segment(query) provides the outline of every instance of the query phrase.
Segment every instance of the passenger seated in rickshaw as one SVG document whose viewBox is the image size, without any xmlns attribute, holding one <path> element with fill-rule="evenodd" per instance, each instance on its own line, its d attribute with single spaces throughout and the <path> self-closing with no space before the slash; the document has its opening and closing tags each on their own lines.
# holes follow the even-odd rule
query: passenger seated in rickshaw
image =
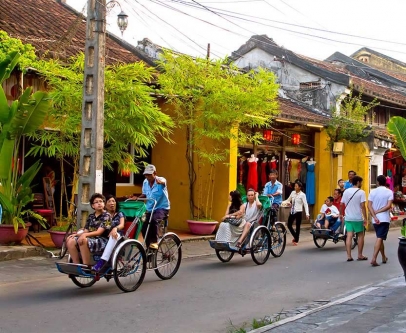
<svg viewBox="0 0 406 333">
<path fill-rule="evenodd" d="M 106 230 L 103 236 L 108 237 L 108 242 L 100 259 L 92 268 L 96 272 L 101 273 L 108 267 L 108 263 L 110 259 L 112 253 L 118 241 L 123 235 L 123 231 L 125 224 L 125 215 L 118 210 L 118 204 L 116 198 L 112 195 L 108 195 L 106 198 L 106 211 L 110 214 L 111 218 L 111 224 Z"/>
<path fill-rule="evenodd" d="M 235 247 L 240 248 L 244 240 L 248 234 L 250 229 L 251 223 L 245 220 L 246 208 L 248 204 L 243 204 L 241 197 L 241 194 L 237 191 L 231 191 L 229 199 L 231 202 L 227 207 L 225 216 L 221 219 L 224 221 L 229 218 L 242 219 L 241 223 L 237 226 L 226 222 L 222 222 L 220 225 L 216 235 L 216 241 L 222 241 L 231 243 L 235 243 Z M 253 203 L 255 200 L 255 205 L 251 203 L 250 213 L 250 217 L 254 215 L 257 209 L 257 198 L 254 200 L 255 195 L 253 191 L 249 191 L 250 196 L 249 197 Z"/>
<path fill-rule="evenodd" d="M 336 206 L 333 205 L 334 199 L 334 198 L 330 196 L 325 200 L 325 204 L 321 207 L 320 213 L 317 218 L 316 223 L 316 227 L 321 228 L 322 226 L 325 230 L 330 228 L 333 232 L 336 232 L 339 228 L 341 224 L 341 222 L 339 219 L 339 211 Z"/>
<path fill-rule="evenodd" d="M 105 211 L 105 198 L 102 194 L 96 193 L 91 196 L 90 201 L 91 206 L 95 212 L 89 215 L 84 229 L 80 229 L 77 233 L 70 235 L 67 240 L 67 247 L 73 263 L 78 264 L 80 263 L 80 254 L 82 259 L 82 263 L 90 268 L 91 258 L 91 253 L 98 253 L 104 250 L 108 241 L 108 238 L 104 236 L 111 220 L 111 215 Z"/>
</svg>

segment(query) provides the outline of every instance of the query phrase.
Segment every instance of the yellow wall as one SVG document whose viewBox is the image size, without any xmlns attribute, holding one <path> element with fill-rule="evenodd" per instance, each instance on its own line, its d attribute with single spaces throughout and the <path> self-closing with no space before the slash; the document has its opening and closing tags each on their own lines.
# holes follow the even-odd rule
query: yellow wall
<svg viewBox="0 0 406 333">
<path fill-rule="evenodd" d="M 315 132 L 315 161 L 317 162 L 315 170 L 316 184 L 316 203 L 313 212 L 313 218 L 315 218 L 324 202 L 327 197 L 332 195 L 333 191 L 336 186 L 336 181 L 334 175 L 334 160 L 330 151 L 326 150 L 328 140 L 327 135 L 325 131 Z"/>
<path fill-rule="evenodd" d="M 317 215 L 317 213 L 327 196 L 332 195 L 335 188 L 337 188 L 337 182 L 339 178 L 346 180 L 348 179 L 348 171 L 353 170 L 364 179 L 362 188 L 368 197 L 369 191 L 369 158 L 370 152 L 366 143 L 356 143 L 344 142 L 344 153 L 341 158 L 342 162 L 342 175 L 340 178 L 338 174 L 338 169 L 340 161 L 340 157 L 332 154 L 330 151 L 326 150 L 328 138 L 326 132 L 324 131 L 315 134 L 315 160 L 317 161 L 316 170 L 316 202 L 314 215 Z"/>
</svg>

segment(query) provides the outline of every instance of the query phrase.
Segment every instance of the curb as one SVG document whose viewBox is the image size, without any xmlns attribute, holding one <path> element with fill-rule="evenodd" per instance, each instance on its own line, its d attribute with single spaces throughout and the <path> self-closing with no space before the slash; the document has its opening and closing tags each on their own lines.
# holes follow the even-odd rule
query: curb
<svg viewBox="0 0 406 333">
<path fill-rule="evenodd" d="M 4 261 L 13 260 L 30 257 L 36 257 L 40 256 L 45 257 L 49 257 L 49 253 L 44 249 L 39 247 L 29 246 L 2 246 L 0 252 L 0 262 Z"/>
<path fill-rule="evenodd" d="M 402 276 L 398 276 L 385 281 L 379 283 L 375 283 L 367 285 L 354 289 L 352 293 L 348 295 L 344 295 L 333 298 L 326 304 L 320 306 L 300 313 L 290 317 L 283 319 L 271 324 L 264 326 L 260 328 L 248 331 L 247 333 L 267 333 L 275 328 L 295 321 L 312 314 L 318 312 L 335 305 L 341 304 L 366 294 L 374 290 L 381 288 L 388 283 L 399 280 Z"/>
</svg>

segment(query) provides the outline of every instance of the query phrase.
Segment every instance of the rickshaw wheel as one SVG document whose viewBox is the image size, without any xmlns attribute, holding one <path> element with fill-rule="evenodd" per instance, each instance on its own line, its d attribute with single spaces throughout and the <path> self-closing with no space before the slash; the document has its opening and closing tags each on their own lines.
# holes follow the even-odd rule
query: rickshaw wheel
<svg viewBox="0 0 406 333">
<path fill-rule="evenodd" d="M 354 249 L 358 244 L 358 234 L 356 233 L 355 232 L 352 238 L 351 249 Z M 347 235 L 346 233 L 345 236 L 343 240 L 345 245 L 346 242 L 347 236 Z"/>
<path fill-rule="evenodd" d="M 279 257 L 282 256 L 286 246 L 286 230 L 285 226 L 277 222 L 274 226 L 275 230 L 271 231 L 271 238 L 272 242 L 270 250 L 271 254 L 275 257 Z"/>
<path fill-rule="evenodd" d="M 230 261 L 233 257 L 234 256 L 234 252 L 221 250 L 215 249 L 215 252 L 217 256 L 220 261 L 225 263 Z"/>
<path fill-rule="evenodd" d="M 269 231 L 265 226 L 260 226 L 255 230 L 250 243 L 250 250 L 251 256 L 253 260 L 257 265 L 261 265 L 265 263 L 268 259 L 270 255 L 271 241 L 271 236 Z"/>
<path fill-rule="evenodd" d="M 314 235 L 313 234 L 313 238 L 314 244 L 315 244 L 317 248 L 323 248 L 325 245 L 327 241 L 327 239 L 323 238 L 317 237 Z"/>
<path fill-rule="evenodd" d="M 69 277 L 75 285 L 81 288 L 85 288 L 90 287 L 96 283 L 96 278 L 94 277 L 87 277 L 81 276 L 69 275 Z M 71 258 L 70 257 L 68 262 L 71 263 L 73 262 Z"/>
<path fill-rule="evenodd" d="M 113 263 L 113 272 L 114 280 L 118 288 L 125 292 L 131 292 L 136 290 L 142 283 L 144 279 L 146 271 L 146 255 L 145 250 L 139 242 L 135 240 L 131 240 L 126 242 L 116 250 L 118 253 L 115 262 Z"/>
<path fill-rule="evenodd" d="M 160 279 L 164 280 L 171 279 L 177 272 L 180 266 L 182 257 L 182 253 L 181 242 L 179 238 L 174 234 L 166 234 L 161 240 L 158 245 L 158 249 L 154 257 L 154 272 Z"/>
</svg>

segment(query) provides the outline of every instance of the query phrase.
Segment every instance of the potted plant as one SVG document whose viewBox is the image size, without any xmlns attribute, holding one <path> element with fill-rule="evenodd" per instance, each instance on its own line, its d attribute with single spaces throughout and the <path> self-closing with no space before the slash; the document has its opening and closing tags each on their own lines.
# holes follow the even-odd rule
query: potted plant
<svg viewBox="0 0 406 333">
<path fill-rule="evenodd" d="M 49 108 L 49 101 L 45 92 L 37 92 L 33 94 L 31 86 L 23 92 L 19 99 L 14 101 L 9 105 L 4 91 L 1 84 L 9 78 L 19 59 L 20 55 L 17 51 L 10 52 L 4 60 L 0 62 L 0 176 L 0 202 L 3 211 L 2 222 L 0 226 L 0 244 L 18 243 L 22 241 L 28 232 L 24 219 L 30 217 L 37 219 L 41 225 L 45 226 L 45 219 L 31 210 L 25 208 L 34 198 L 31 188 L 31 184 L 34 178 L 42 166 L 38 160 L 21 175 L 19 152 L 22 137 L 27 134 L 36 130 L 43 122 Z"/>
<path fill-rule="evenodd" d="M 396 144 L 400 151 L 403 159 L 406 159 L 406 119 L 402 117 L 396 116 L 391 118 L 387 125 L 388 132 L 395 136 Z M 398 258 L 400 264 L 404 272 L 406 279 L 406 219 L 403 219 L 401 230 L 401 237 L 399 237 Z"/>
<path fill-rule="evenodd" d="M 66 219 L 61 219 L 58 221 L 56 226 L 51 227 L 51 229 L 47 231 L 50 233 L 51 239 L 53 242 L 56 248 L 62 248 L 62 246 L 68 226 L 69 226 L 73 219 L 74 218 L 64 218 Z"/>
</svg>

